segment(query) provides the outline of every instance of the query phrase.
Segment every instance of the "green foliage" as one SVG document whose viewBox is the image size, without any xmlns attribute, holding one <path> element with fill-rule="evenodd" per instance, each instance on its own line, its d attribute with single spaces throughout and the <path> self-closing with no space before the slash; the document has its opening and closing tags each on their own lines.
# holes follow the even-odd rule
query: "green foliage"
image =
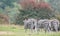
<svg viewBox="0 0 60 36">
<path fill-rule="evenodd" d="M 49 2 L 54 9 L 60 12 L 60 0 L 50 0 Z M 57 11 L 57 13 L 58 13 L 58 12 Z"/>
<path fill-rule="evenodd" d="M 28 5 L 23 5 L 23 6 L 19 3 L 23 0 L 0 0 L 0 14 L 8 15 L 9 17 L 9 21 L 10 23 L 23 24 L 23 21 L 25 17 L 32 18 L 39 18 L 43 19 L 48 18 L 49 19 L 53 17 L 57 17 L 59 20 L 60 18 L 58 15 L 60 15 L 60 9 L 59 3 L 60 1 L 58 0 L 53 0 L 55 1 L 51 0 L 45 0 L 45 2 L 49 3 L 52 7 L 54 10 L 55 11 L 53 11 L 48 8 L 40 8 L 42 7 L 38 6 L 38 4 L 41 5 L 39 4 L 41 3 L 36 3 L 31 1 L 23 3 L 22 1 L 22 4 L 26 4 Z M 59 14 L 57 14 L 58 12 Z M 31 2 L 32 2 L 32 3 L 31 4 Z M 57 11 L 56 12 L 56 10 L 57 10 Z"/>
<path fill-rule="evenodd" d="M 55 12 L 54 14 L 56 15 L 54 16 L 60 20 L 60 16 L 59 18 L 60 12 L 60 0 L 51 0 L 47 3 L 50 3 Z M 57 15 L 58 15 L 58 16 L 57 17 Z"/>
<path fill-rule="evenodd" d="M 26 2 L 24 3 L 24 2 L 21 3 L 26 4 L 26 5 L 22 5 L 22 4 L 21 5 L 22 7 L 25 7 L 23 9 L 19 9 L 20 12 L 20 14 L 17 16 L 18 19 L 17 19 L 17 22 L 16 23 L 18 23 L 18 24 L 23 24 L 23 21 L 25 17 L 28 17 L 28 18 L 41 18 L 41 19 L 45 19 L 46 18 L 46 19 L 50 19 L 51 17 L 55 17 L 55 15 L 53 14 L 55 12 L 53 11 L 49 8 L 49 5 L 46 6 L 43 8 L 43 7 L 38 6 L 38 3 L 32 2 L 32 3 L 31 2 Z M 39 5 L 41 4 L 39 3 Z M 34 4 L 33 6 L 32 4 Z M 45 4 L 43 4 L 44 6 Z M 37 5 L 35 6 L 35 5 Z M 46 8 L 47 7 L 47 8 Z"/>
<path fill-rule="evenodd" d="M 4 12 L 2 11 L 4 10 L 0 8 L 0 13 Z"/>
<path fill-rule="evenodd" d="M 0 0 L 0 14 L 8 15 L 9 17 L 9 22 L 11 23 L 15 23 L 16 21 L 16 17 L 19 13 L 18 9 L 21 8 L 19 4 L 16 2 L 19 0 Z"/>
<path fill-rule="evenodd" d="M 52 11 L 48 9 L 43 9 L 33 10 L 35 9 L 31 10 L 27 9 L 27 11 L 25 8 L 24 10 L 20 10 L 20 14 L 16 17 L 18 17 L 17 22 L 19 24 L 23 24 L 23 22 L 21 21 L 23 21 L 25 17 L 32 18 L 37 18 L 46 19 L 44 18 L 49 19 L 54 16 L 52 13 Z M 20 17 L 19 18 L 19 16 L 20 16 Z"/>
<path fill-rule="evenodd" d="M 12 8 L 15 6 L 12 4 L 18 0 L 0 0 L 1 3 L 2 1 L 2 4 L 0 6 L 2 9 L 5 9 L 6 6 L 8 6 Z"/>
</svg>

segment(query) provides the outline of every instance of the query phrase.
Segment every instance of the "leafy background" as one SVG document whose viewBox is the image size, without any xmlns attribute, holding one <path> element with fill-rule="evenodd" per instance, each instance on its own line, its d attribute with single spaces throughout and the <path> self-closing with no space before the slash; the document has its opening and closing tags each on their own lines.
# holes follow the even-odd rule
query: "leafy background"
<svg viewBox="0 0 60 36">
<path fill-rule="evenodd" d="M 4 23 L 9 23 L 9 24 L 21 24 L 22 25 L 24 23 L 22 22 L 24 20 L 24 18 L 40 18 L 40 19 L 51 19 L 51 18 L 56 18 L 60 20 L 60 0 L 43 0 L 43 2 L 45 2 L 46 4 L 45 4 L 44 3 L 42 4 L 43 7 L 42 8 L 40 3 L 42 3 L 42 1 L 41 0 L 39 1 L 38 0 L 0 0 L 0 22 L 2 24 L 4 22 Z M 45 5 L 43 6 L 43 5 Z M 47 4 L 47 5 L 46 4 Z M 45 6 L 45 7 L 44 7 Z"/>
</svg>

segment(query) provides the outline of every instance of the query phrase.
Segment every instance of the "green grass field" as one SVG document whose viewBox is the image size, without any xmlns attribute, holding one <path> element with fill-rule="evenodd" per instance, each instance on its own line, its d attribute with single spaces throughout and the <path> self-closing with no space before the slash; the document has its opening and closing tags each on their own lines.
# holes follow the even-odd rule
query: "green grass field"
<svg viewBox="0 0 60 36">
<path fill-rule="evenodd" d="M 32 32 L 32 34 L 29 30 L 26 32 L 24 32 L 24 30 L 23 26 L 15 25 L 0 25 L 0 36 L 60 36 L 60 32 L 45 32 L 47 33 L 43 32 L 39 32 L 39 34 L 35 32 Z"/>
</svg>

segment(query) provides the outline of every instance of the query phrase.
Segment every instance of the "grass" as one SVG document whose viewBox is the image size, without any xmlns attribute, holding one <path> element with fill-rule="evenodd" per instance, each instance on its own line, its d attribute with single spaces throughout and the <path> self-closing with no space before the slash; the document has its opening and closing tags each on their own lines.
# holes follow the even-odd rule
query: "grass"
<svg viewBox="0 0 60 36">
<path fill-rule="evenodd" d="M 13 25 L 0 25 L 0 31 L 4 31 L 2 32 L 6 31 L 10 32 L 14 32 L 15 33 L 11 35 L 7 34 L 0 35 L 1 36 L 60 36 L 60 32 L 45 32 L 47 33 L 43 32 L 39 32 L 39 34 L 35 32 L 32 32 L 32 34 L 29 30 L 26 32 L 24 32 L 24 30 L 23 26 Z"/>
</svg>

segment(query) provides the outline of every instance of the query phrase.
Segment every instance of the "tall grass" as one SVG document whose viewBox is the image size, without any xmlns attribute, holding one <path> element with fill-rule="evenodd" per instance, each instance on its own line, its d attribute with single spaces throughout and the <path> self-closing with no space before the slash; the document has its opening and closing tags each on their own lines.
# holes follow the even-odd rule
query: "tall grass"
<svg viewBox="0 0 60 36">
<path fill-rule="evenodd" d="M 39 32 L 39 34 L 35 32 L 30 32 L 29 30 L 26 32 L 24 32 L 24 30 L 23 26 L 13 25 L 0 25 L 0 31 L 3 31 L 14 32 L 14 34 L 10 35 L 9 34 L 1 35 L 0 36 L 60 36 L 60 32 L 45 32 L 47 33 L 43 32 Z"/>
</svg>

